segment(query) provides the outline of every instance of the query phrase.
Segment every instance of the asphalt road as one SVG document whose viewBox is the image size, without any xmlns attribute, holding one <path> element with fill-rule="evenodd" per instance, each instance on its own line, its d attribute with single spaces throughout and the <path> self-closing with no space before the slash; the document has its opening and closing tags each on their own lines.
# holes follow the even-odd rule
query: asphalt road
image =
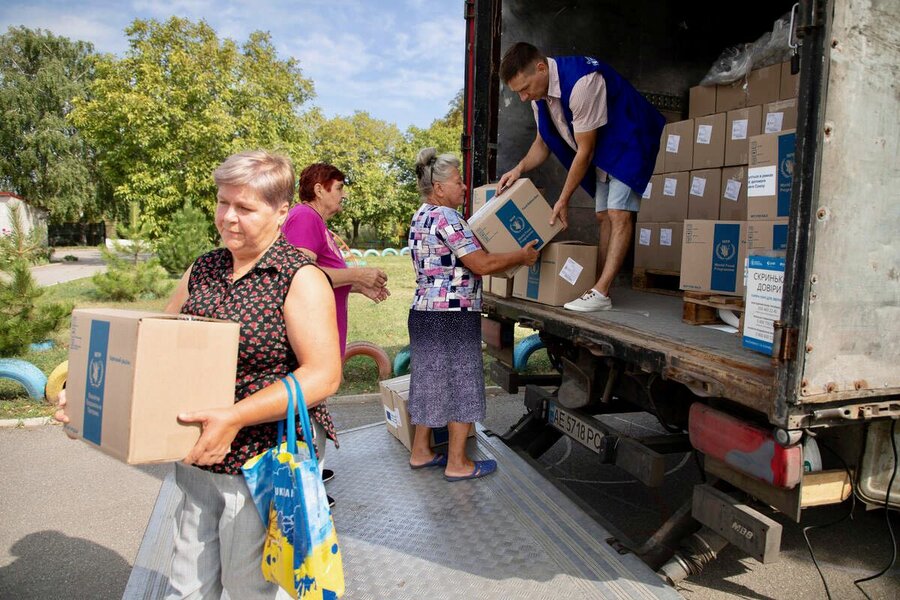
<svg viewBox="0 0 900 600">
<path fill-rule="evenodd" d="M 0 516 L 0 598 L 21 599 L 51 598 L 120 599 L 162 480 L 172 465 L 129 467 L 66 437 L 56 425 L 29 429 L 0 429 Z M 542 468 L 621 531 L 639 541 L 649 535 L 688 495 L 699 474 L 692 460 L 672 456 L 667 486 L 658 490 L 650 490 L 615 468 L 596 464 L 596 456 L 563 438 L 538 461 Z M 700 575 L 686 580 L 678 589 L 690 600 L 734 598 L 809 600 L 825 597 L 824 589 L 804 544 L 800 526 L 776 516 L 785 528 L 780 562 L 763 565 L 730 547 Z M 851 581 L 882 569 L 890 559 L 890 544 L 883 511 L 856 511 L 853 520 L 809 533 L 834 599 L 864 598 Z M 365 401 L 339 401 L 329 404 L 339 431 L 383 420 L 380 402 L 372 399 Z M 521 397 L 501 395 L 491 397 L 485 427 L 501 434 L 522 414 Z M 900 571 L 896 567 L 885 577 L 863 585 L 872 599 L 900 597 Z M 847 506 L 815 510 L 805 516 L 804 525 L 830 522 L 847 511 Z M 632 415 L 622 424 L 635 434 L 655 432 L 654 422 L 643 415 Z M 900 520 L 893 518 L 894 529 L 900 531 Z"/>
<path fill-rule="evenodd" d="M 91 276 L 95 273 L 105 271 L 107 265 L 102 261 L 100 252 L 95 248 L 79 248 L 57 251 L 54 255 L 51 263 L 34 267 L 30 270 L 39 286 L 49 286 L 64 282 Z M 63 261 L 64 256 L 75 256 L 78 261 Z"/>
</svg>

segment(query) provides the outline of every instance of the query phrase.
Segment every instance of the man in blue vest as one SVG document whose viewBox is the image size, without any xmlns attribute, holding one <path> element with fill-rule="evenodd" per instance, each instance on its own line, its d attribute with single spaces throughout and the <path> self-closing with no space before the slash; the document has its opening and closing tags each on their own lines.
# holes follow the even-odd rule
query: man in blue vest
<svg viewBox="0 0 900 600">
<path fill-rule="evenodd" d="M 505 53 L 500 66 L 500 77 L 510 90 L 518 94 L 521 100 L 532 102 L 538 134 L 525 157 L 499 179 L 499 189 L 506 188 L 525 173 L 541 165 L 551 153 L 568 169 L 568 174 L 558 199 L 554 205 L 550 223 L 554 224 L 557 217 L 566 227 L 569 200 L 579 185 L 595 199 L 596 216 L 600 229 L 600 257 L 602 272 L 596 284 L 579 298 L 564 305 L 566 309 L 585 312 L 611 309 L 609 290 L 630 248 L 633 234 L 633 214 L 639 212 L 641 196 L 653 172 L 665 119 L 651 104 L 611 67 L 593 58 L 584 56 L 546 57 L 534 45 L 518 42 Z"/>
</svg>

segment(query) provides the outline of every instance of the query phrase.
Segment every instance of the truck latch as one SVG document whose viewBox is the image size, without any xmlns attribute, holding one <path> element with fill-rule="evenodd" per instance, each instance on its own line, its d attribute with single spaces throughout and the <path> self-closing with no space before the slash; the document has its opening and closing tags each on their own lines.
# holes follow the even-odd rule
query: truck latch
<svg viewBox="0 0 900 600">
<path fill-rule="evenodd" d="M 779 362 L 786 362 L 796 359 L 797 348 L 799 336 L 799 330 L 796 328 L 785 327 L 783 321 L 777 321 L 774 323 L 773 356 Z"/>
</svg>

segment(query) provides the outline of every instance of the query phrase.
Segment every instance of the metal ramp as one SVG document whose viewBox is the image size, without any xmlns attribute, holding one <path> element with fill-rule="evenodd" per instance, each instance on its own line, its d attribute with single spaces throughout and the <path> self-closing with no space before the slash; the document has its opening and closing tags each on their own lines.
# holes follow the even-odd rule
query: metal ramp
<svg viewBox="0 0 900 600">
<path fill-rule="evenodd" d="M 328 466 L 338 474 L 327 488 L 337 501 L 334 516 L 343 555 L 347 599 L 367 600 L 436 598 L 487 599 L 503 598 L 546 599 L 561 597 L 619 599 L 682 598 L 634 555 L 620 555 L 604 541 L 610 534 L 499 440 L 478 429 L 471 455 L 498 460 L 498 472 L 483 479 L 454 483 L 444 481 L 441 469 L 410 470 L 407 450 L 379 424 L 342 432 L 342 449 L 328 453 Z M 173 514 L 180 495 L 170 475 L 163 484 L 123 598 L 130 600 L 163 597 L 172 550 Z"/>
</svg>

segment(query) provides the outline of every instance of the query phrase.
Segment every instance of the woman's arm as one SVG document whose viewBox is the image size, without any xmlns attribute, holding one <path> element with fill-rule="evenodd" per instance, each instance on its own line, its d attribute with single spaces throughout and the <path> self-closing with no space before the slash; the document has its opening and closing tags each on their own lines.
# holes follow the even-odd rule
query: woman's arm
<svg viewBox="0 0 900 600">
<path fill-rule="evenodd" d="M 319 404 L 338 389 L 341 378 L 341 362 L 333 293 L 324 274 L 317 268 L 306 266 L 297 271 L 284 305 L 284 310 L 288 339 L 300 365 L 294 372 L 300 382 L 307 407 Z M 179 419 L 184 422 L 199 422 L 202 426 L 202 436 L 184 461 L 190 464 L 208 465 L 220 463 L 230 450 L 232 441 L 242 427 L 283 419 L 287 408 L 287 392 L 282 384 L 276 382 L 227 408 L 196 412 L 180 415 Z"/>
<path fill-rule="evenodd" d="M 190 276 L 192 269 L 191 265 L 179 281 L 168 302 L 164 310 L 166 313 L 175 314 L 180 313 L 182 307 L 189 297 L 188 285 Z"/>
<path fill-rule="evenodd" d="M 320 268 L 331 278 L 333 288 L 349 285 L 367 288 L 381 288 L 385 286 L 387 282 L 387 274 L 381 269 L 370 267 L 350 267 L 342 269 L 323 267 L 320 264 Z"/>
<path fill-rule="evenodd" d="M 540 253 L 533 248 L 538 240 L 533 240 L 519 250 L 507 253 L 490 253 L 482 249 L 471 252 L 460 257 L 461 262 L 471 271 L 478 275 L 486 275 L 505 271 L 511 267 L 519 265 L 529 266 L 535 263 Z"/>
</svg>

